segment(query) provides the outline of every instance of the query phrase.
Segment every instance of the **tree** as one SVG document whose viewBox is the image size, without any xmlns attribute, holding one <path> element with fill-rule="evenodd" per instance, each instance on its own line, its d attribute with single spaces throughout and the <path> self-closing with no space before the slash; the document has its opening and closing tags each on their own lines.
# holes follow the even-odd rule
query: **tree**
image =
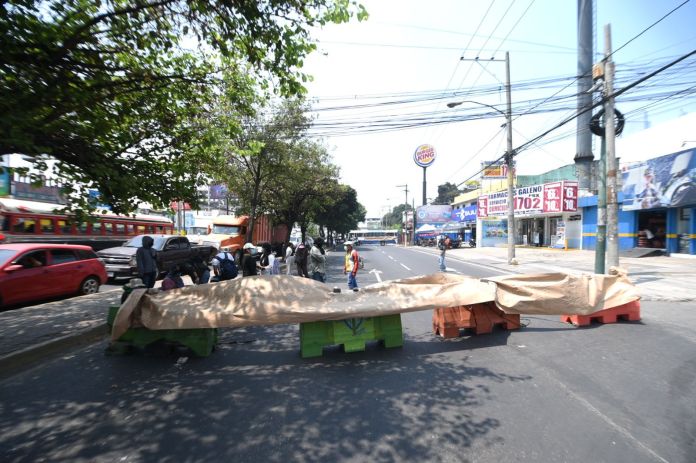
<svg viewBox="0 0 696 463">
<path fill-rule="evenodd" d="M 297 99 L 283 101 L 280 105 L 270 107 L 260 112 L 255 117 L 247 119 L 242 131 L 235 135 L 236 123 L 234 118 L 230 119 L 224 116 L 220 120 L 231 121 L 230 139 L 224 146 L 224 160 L 217 174 L 218 178 L 226 184 L 230 190 L 237 192 L 240 205 L 240 212 L 250 215 L 250 225 L 247 231 L 247 239 L 252 240 L 255 219 L 259 214 L 267 212 L 272 208 L 270 203 L 278 194 L 276 186 L 288 175 L 288 169 L 295 161 L 294 156 L 303 150 L 298 151 L 301 135 L 309 124 L 309 120 L 306 116 L 304 103 Z"/>
<path fill-rule="evenodd" d="M 316 211 L 320 209 L 325 205 L 333 202 L 338 190 L 337 186 L 338 168 L 329 161 L 329 157 L 325 147 L 314 141 L 304 139 L 292 145 L 290 150 L 291 154 L 283 167 L 281 176 L 269 186 L 269 192 L 271 199 L 271 213 L 278 222 L 286 225 L 288 232 L 285 240 L 289 239 L 291 229 L 295 223 L 299 224 L 302 231 L 302 237 L 304 241 L 307 228 L 316 215 Z"/>
<path fill-rule="evenodd" d="M 356 190 L 347 185 L 339 184 L 336 192 L 333 196 L 333 201 L 326 203 L 322 208 L 318 210 L 314 218 L 316 222 L 326 227 L 330 231 L 345 235 L 350 231 L 356 229 L 359 222 L 364 221 L 366 216 L 366 210 L 363 205 L 358 202 Z"/>
<path fill-rule="evenodd" d="M 385 228 L 395 229 L 399 229 L 403 228 L 403 213 L 406 211 L 412 210 L 412 206 L 408 204 L 402 204 L 396 206 L 391 212 L 384 215 L 382 219 L 384 224 L 388 224 Z"/>
<path fill-rule="evenodd" d="M 224 74 L 238 76 L 233 103 L 244 106 L 254 100 L 252 82 L 260 82 L 261 89 L 273 89 L 284 95 L 301 94 L 307 77 L 301 71 L 304 57 L 316 48 L 309 38 L 310 28 L 330 22 L 346 22 L 355 14 L 360 20 L 367 15 L 361 6 L 347 0 L 282 0 L 265 3 L 254 0 L 15 0 L 0 3 L 0 110 L 4 114 L 0 131 L 0 155 L 20 153 L 38 168 L 46 167 L 47 160 L 55 158 L 54 175 L 65 183 L 65 191 L 80 207 L 89 207 L 83 187 L 98 188 L 101 202 L 111 203 L 115 212 L 131 212 L 141 200 L 160 207 L 175 198 L 196 202 L 195 186 L 206 176 L 197 167 L 212 164 L 210 143 L 216 139 L 207 134 L 207 115 L 220 95 L 219 86 Z"/>
<path fill-rule="evenodd" d="M 438 186 L 438 195 L 432 203 L 432 204 L 437 205 L 448 205 L 452 203 L 455 197 L 461 193 L 458 189 L 456 185 L 449 182 Z"/>
</svg>

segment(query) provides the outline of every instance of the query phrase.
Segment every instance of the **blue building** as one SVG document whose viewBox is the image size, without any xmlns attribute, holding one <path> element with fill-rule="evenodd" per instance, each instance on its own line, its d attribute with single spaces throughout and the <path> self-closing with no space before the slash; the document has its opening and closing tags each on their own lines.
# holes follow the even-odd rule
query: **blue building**
<svg viewBox="0 0 696 463">
<path fill-rule="evenodd" d="M 696 149 L 690 149 L 640 162 L 636 162 L 621 169 L 622 188 L 618 195 L 619 209 L 618 221 L 619 249 L 626 250 L 638 247 L 661 249 L 670 254 L 696 254 Z M 594 249 L 596 244 L 597 218 L 597 196 L 579 198 L 579 206 L 582 210 L 583 249 Z"/>
</svg>

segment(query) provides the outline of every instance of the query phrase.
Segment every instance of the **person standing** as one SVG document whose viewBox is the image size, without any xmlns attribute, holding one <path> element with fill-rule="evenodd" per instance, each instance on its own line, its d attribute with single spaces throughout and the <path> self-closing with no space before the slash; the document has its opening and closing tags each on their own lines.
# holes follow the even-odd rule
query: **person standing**
<svg viewBox="0 0 696 463">
<path fill-rule="evenodd" d="M 317 237 L 314 241 L 314 243 L 310 251 L 309 260 L 309 273 L 314 280 L 324 283 L 326 282 L 326 259 L 325 250 L 323 249 L 324 241 L 322 237 Z"/>
<path fill-rule="evenodd" d="M 214 281 L 223 281 L 232 279 L 236 277 L 238 273 L 237 266 L 234 261 L 234 257 L 228 246 L 224 246 L 218 254 L 211 260 L 215 277 Z"/>
<path fill-rule="evenodd" d="M 356 278 L 359 267 L 359 256 L 357 250 L 353 249 L 353 242 L 347 241 L 344 246 L 346 250 L 344 268 L 344 275 L 348 273 L 348 287 L 350 290 L 357 291 L 358 289 L 357 279 Z"/>
<path fill-rule="evenodd" d="M 439 250 L 439 270 L 443 272 L 446 271 L 445 256 L 447 247 L 444 235 L 440 235 L 438 238 L 437 246 Z"/>
<path fill-rule="evenodd" d="M 255 258 L 252 253 L 255 248 L 252 243 L 246 243 L 243 247 L 243 255 L 241 265 L 242 269 L 242 273 L 244 277 L 257 275 L 257 267 Z"/>
<path fill-rule="evenodd" d="M 285 251 L 286 274 L 291 276 L 294 265 L 295 267 L 294 245 L 290 242 L 288 242 Z"/>
<path fill-rule="evenodd" d="M 138 248 L 136 252 L 136 259 L 138 274 L 144 285 L 148 288 L 153 288 L 157 277 L 157 265 L 156 261 L 157 253 L 153 248 L 154 240 L 151 236 L 146 235 L 142 239 L 142 247 Z"/>
<path fill-rule="evenodd" d="M 297 248 L 295 255 L 295 263 L 297 268 L 298 276 L 309 278 L 307 267 L 308 249 L 304 243 L 300 243 Z"/>
</svg>

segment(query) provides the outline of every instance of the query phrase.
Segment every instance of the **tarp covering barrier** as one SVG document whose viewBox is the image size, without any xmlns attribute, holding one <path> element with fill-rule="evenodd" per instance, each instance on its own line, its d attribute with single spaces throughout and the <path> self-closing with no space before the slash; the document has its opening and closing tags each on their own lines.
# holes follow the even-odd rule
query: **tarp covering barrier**
<svg viewBox="0 0 696 463">
<path fill-rule="evenodd" d="M 380 316 L 446 307 L 453 307 L 494 301 L 505 313 L 560 315 L 567 314 L 587 315 L 603 308 L 624 304 L 639 299 L 636 289 L 628 279 L 624 271 L 614 275 L 573 275 L 560 273 L 504 276 L 484 280 L 456 274 L 444 273 L 387 281 L 362 288 L 359 292 L 346 291 L 333 294 L 331 286 L 310 279 L 284 275 L 246 277 L 217 283 L 193 286 L 167 291 L 135 289 L 119 310 L 112 329 L 112 340 L 116 340 L 131 327 L 145 327 L 151 330 L 238 327 L 258 325 L 289 324 L 317 321 Z"/>
</svg>

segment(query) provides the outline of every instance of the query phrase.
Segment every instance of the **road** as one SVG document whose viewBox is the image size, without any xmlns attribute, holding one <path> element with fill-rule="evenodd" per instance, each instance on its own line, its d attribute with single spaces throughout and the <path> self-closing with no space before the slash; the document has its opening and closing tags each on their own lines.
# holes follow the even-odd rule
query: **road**
<svg viewBox="0 0 696 463">
<path fill-rule="evenodd" d="M 299 355 L 299 331 L 296 325 L 222 330 L 220 347 L 209 358 L 195 358 L 182 351 L 173 357 L 156 351 L 125 357 L 108 357 L 103 354 L 105 343 L 88 347 L 1 382 L 0 446 L 2 461 L 103 461 L 366 462 L 462 462 L 562 461 L 573 462 L 691 462 L 696 454 L 696 359 L 694 353 L 696 318 L 679 318 L 677 306 L 644 308 L 642 322 L 576 328 L 560 323 L 557 317 L 523 317 L 527 326 L 518 331 L 442 340 L 432 335 L 430 311 L 402 315 L 405 340 L 403 348 L 387 349 L 372 344 L 365 352 L 346 354 L 336 347 L 326 349 L 322 358 L 303 360 Z M 359 285 L 434 272 L 438 264 L 434 250 L 361 246 L 366 268 L 359 274 Z M 482 277 L 500 273 L 479 263 L 447 258 L 447 270 Z M 346 288 L 338 254 L 331 254 L 328 284 Z"/>
</svg>

